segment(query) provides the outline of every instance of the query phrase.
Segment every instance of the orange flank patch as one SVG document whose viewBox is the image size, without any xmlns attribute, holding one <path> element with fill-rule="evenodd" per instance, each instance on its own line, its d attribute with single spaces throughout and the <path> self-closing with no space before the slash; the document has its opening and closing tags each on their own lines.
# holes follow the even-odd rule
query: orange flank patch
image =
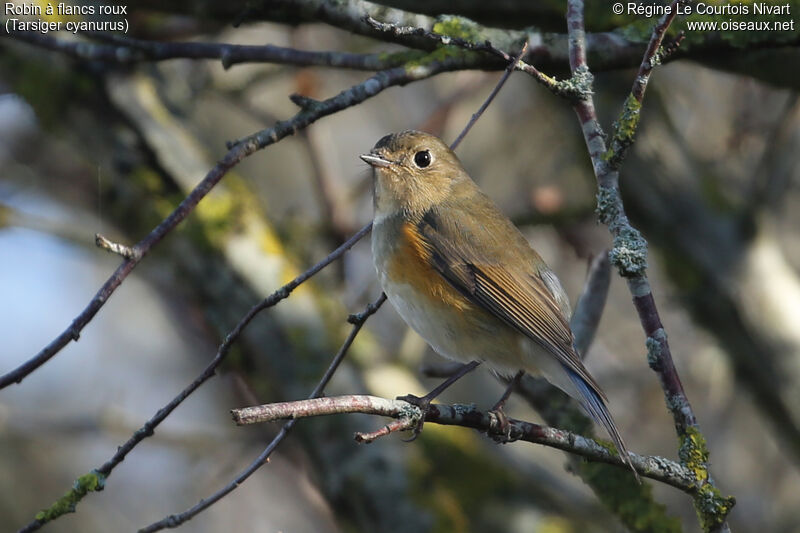
<svg viewBox="0 0 800 533">
<path fill-rule="evenodd" d="M 401 229 L 397 245 L 388 264 L 387 276 L 392 282 L 407 284 L 417 289 L 422 297 L 427 297 L 429 302 L 443 306 L 454 307 L 460 310 L 464 310 L 473 307 L 471 303 L 445 280 L 431 265 L 431 253 L 422 237 L 413 224 L 403 223 Z"/>
</svg>

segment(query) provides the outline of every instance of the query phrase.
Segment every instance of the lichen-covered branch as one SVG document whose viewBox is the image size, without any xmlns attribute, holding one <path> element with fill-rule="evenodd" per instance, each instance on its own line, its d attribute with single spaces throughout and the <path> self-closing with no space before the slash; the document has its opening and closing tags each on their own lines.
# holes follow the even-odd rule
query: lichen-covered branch
<svg viewBox="0 0 800 533">
<path fill-rule="evenodd" d="M 586 98 L 575 103 L 574 108 L 580 122 L 598 184 L 598 213 L 600 220 L 608 226 L 614 238 L 614 246 L 610 255 L 611 261 L 626 280 L 647 339 L 648 362 L 659 377 L 668 408 L 673 417 L 678 435 L 681 441 L 680 452 L 682 463 L 692 471 L 699 489 L 693 498 L 703 528 L 707 531 L 728 531 L 726 516 L 736 501 L 731 497 L 724 497 L 716 487 L 708 471 L 708 452 L 694 414 L 674 365 L 667 339 L 646 274 L 647 260 L 647 242 L 630 223 L 625 213 L 618 186 L 618 171 L 607 161 L 604 135 L 598 121 L 591 93 Z M 570 38 L 570 65 L 573 72 L 588 72 L 582 0 L 568 0 L 567 21 Z M 667 29 L 657 26 L 656 31 L 662 33 Z"/>
<path fill-rule="evenodd" d="M 262 0 L 248 4 L 247 19 L 301 22 L 323 22 L 359 34 L 382 40 L 390 40 L 414 48 L 431 50 L 434 45 L 431 41 L 417 35 L 395 35 L 380 32 L 364 21 L 365 16 L 393 25 L 417 28 L 443 35 L 461 38 L 474 43 L 490 42 L 500 50 L 517 50 L 525 40 L 530 43 L 530 50 L 522 60 L 545 72 L 554 72 L 568 62 L 569 34 L 544 32 L 533 26 L 522 30 L 496 28 L 480 24 L 464 16 L 444 15 L 432 17 L 363 0 Z M 608 32 L 583 33 L 584 46 L 595 72 L 640 66 L 643 52 L 652 35 L 651 24 L 648 19 L 639 18 Z M 695 31 L 688 35 L 680 56 L 701 58 L 707 62 L 734 56 L 739 61 L 751 48 L 800 46 L 800 32 Z M 725 21 L 725 16 L 706 16 L 695 13 L 690 18 L 696 21 Z M 779 77 L 784 85 L 798 87 L 797 79 L 788 74 Z M 501 69 L 504 65 L 488 57 L 487 65 L 481 68 Z M 791 0 L 792 14 L 800 8 L 798 0 Z M 732 68 L 736 66 L 718 60 L 718 68 Z M 599 11 L 610 13 L 609 5 Z M 609 16 L 608 24 L 618 24 L 617 19 L 612 21 Z M 749 72 L 751 76 L 765 75 L 758 72 Z M 768 78 L 775 83 L 776 77 L 773 73 Z"/>
<path fill-rule="evenodd" d="M 541 72 L 534 66 L 522 60 L 526 55 L 529 43 L 525 41 L 517 57 L 513 57 L 507 52 L 496 47 L 488 40 L 481 43 L 471 41 L 460 37 L 428 31 L 423 28 L 403 27 L 377 21 L 368 16 L 364 20 L 374 28 L 391 36 L 412 36 L 423 37 L 439 43 L 443 46 L 454 46 L 475 52 L 485 52 L 500 58 L 515 69 L 526 73 L 555 94 L 570 99 L 580 98 L 587 85 L 578 79 L 559 80 Z M 447 28 L 443 25 L 441 29 Z"/>
<path fill-rule="evenodd" d="M 661 63 L 667 54 L 661 47 L 666 32 L 676 16 L 678 11 L 678 5 L 686 3 L 686 0 L 673 0 L 668 11 L 659 20 L 654 29 L 633 84 L 630 94 L 623 105 L 623 110 L 614 125 L 614 129 L 605 158 L 613 169 L 618 169 L 634 140 L 634 135 L 638 127 L 641 106 L 650 76 L 654 68 Z M 682 33 L 670 51 L 674 51 L 683 37 Z"/>
</svg>

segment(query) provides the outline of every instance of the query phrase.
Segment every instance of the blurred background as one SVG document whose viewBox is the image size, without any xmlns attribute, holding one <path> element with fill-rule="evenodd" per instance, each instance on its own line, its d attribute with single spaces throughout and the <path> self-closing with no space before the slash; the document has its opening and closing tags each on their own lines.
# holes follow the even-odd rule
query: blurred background
<svg viewBox="0 0 800 533">
<path fill-rule="evenodd" d="M 0 391 L 0 524 L 9 531 L 23 525 L 72 486 L 74 478 L 104 463 L 127 438 L 203 369 L 228 331 L 253 304 L 314 263 L 372 219 L 369 168 L 358 159 L 384 134 L 410 128 L 427 130 L 451 143 L 500 78 L 499 72 L 453 72 L 386 91 L 358 106 L 331 116 L 241 161 L 178 229 L 161 242 L 119 289 L 79 338 L 25 381 Z M 711 471 L 723 493 L 737 498 L 729 519 L 732 531 L 800 531 L 800 232 L 800 109 L 795 88 L 683 59 L 657 69 L 647 93 L 637 141 L 621 170 L 621 186 L 629 215 L 650 242 L 649 274 L 680 375 L 711 450 Z M 0 303 L 0 372 L 7 372 L 32 356 L 69 324 L 121 261 L 94 246 L 94 233 L 133 245 L 161 220 L 226 152 L 225 143 L 270 126 L 299 110 L 287 97 L 295 92 L 322 100 L 366 79 L 370 73 L 270 65 L 239 65 L 225 71 L 218 61 L 175 60 L 124 66 L 76 60 L 4 36 L 0 61 Z M 626 530 L 580 479 L 565 469 L 566 456 L 558 450 L 522 443 L 501 446 L 471 430 L 429 424 L 415 443 L 395 434 L 368 446 L 355 444 L 352 432 L 377 430 L 384 422 L 374 417 L 342 416 L 303 420 L 263 468 L 231 495 L 183 527 L 190 531 L 510 531 L 565 532 Z M 265 447 L 280 426 L 233 427 L 228 410 L 246 405 L 307 397 L 350 328 L 345 319 L 380 295 L 366 238 L 343 258 L 254 321 L 219 373 L 176 411 L 114 471 L 103 492 L 87 495 L 74 513 L 46 526 L 48 531 L 129 531 L 191 506 L 227 482 Z M 590 258 L 611 246 L 607 229 L 595 222 L 595 178 L 571 107 L 526 76 L 516 73 L 456 152 L 477 183 L 515 220 L 560 278 L 574 303 L 580 293 Z M 657 378 L 647 365 L 643 333 L 624 282 L 614 273 L 606 309 L 586 364 L 608 394 L 620 430 L 632 451 L 677 459 L 677 439 Z M 387 304 L 368 322 L 327 392 L 393 396 L 429 391 L 439 380 L 422 376 L 420 365 L 441 361 Z M 227 19 L 217 20 L 129 7 L 133 35 L 145 38 L 281 45 L 306 50 L 390 51 L 398 48 L 324 25 L 249 22 L 234 30 Z M 602 123 L 609 132 L 636 72 L 630 69 L 597 73 L 594 92 Z M 492 406 L 504 386 L 480 368 L 448 391 L 440 401 Z M 689 531 L 699 530 L 689 496 L 653 481 L 654 498 Z M 541 418 L 527 404 L 512 396 L 509 415 L 541 423 Z"/>
</svg>

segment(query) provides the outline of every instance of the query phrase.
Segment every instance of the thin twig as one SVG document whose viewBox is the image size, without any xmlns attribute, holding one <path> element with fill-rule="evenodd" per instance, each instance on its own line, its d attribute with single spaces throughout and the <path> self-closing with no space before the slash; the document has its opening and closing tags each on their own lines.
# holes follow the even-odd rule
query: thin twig
<svg viewBox="0 0 800 533">
<path fill-rule="evenodd" d="M 391 86 L 402 85 L 430 77 L 441 72 L 456 69 L 463 65 L 459 59 L 450 60 L 429 62 L 425 67 L 411 69 L 397 68 L 379 72 L 364 81 L 337 95 L 300 111 L 290 119 L 279 122 L 272 127 L 242 139 L 232 146 L 222 160 L 210 170 L 204 178 L 186 197 L 179 206 L 141 241 L 132 247 L 133 256 L 125 260 L 106 281 L 84 309 L 67 328 L 38 353 L 23 364 L 0 377 L 0 389 L 21 381 L 32 372 L 52 358 L 71 341 L 77 341 L 83 328 L 88 324 L 117 288 L 152 248 L 180 223 L 222 178 L 233 167 L 246 157 L 306 127 L 321 118 L 360 103 L 376 95 Z"/>
<path fill-rule="evenodd" d="M 209 497 L 202 500 L 191 508 L 177 515 L 173 514 L 144 528 L 140 529 L 138 533 L 150 533 L 168 528 L 174 528 L 186 522 L 212 505 L 240 486 L 243 482 L 268 461 L 271 454 L 275 449 L 286 437 L 296 422 L 296 420 L 290 420 L 282 428 L 278 434 L 252 463 L 248 467 L 222 488 Z M 386 296 L 382 293 L 374 303 L 368 305 L 363 312 L 349 317 L 353 327 L 318 384 L 309 396 L 309 401 L 319 398 L 341 363 L 359 332 L 368 318 L 376 312 L 386 300 Z"/>
<path fill-rule="evenodd" d="M 395 432 L 399 432 L 409 430 L 415 428 L 416 424 L 412 418 L 403 418 L 401 419 L 395 420 L 385 425 L 381 428 L 372 432 L 356 432 L 354 436 L 356 442 L 367 444 L 371 443 L 380 438 Z"/>
<path fill-rule="evenodd" d="M 455 405 L 433 404 L 424 416 L 426 422 L 472 428 L 486 433 L 490 436 L 513 440 L 520 440 L 544 445 L 579 455 L 593 461 L 603 462 L 625 468 L 630 466 L 618 456 L 594 440 L 568 431 L 508 418 L 507 428 L 492 412 L 483 412 L 474 405 Z M 424 415 L 417 407 L 402 400 L 384 398 L 366 395 L 347 395 L 269 404 L 232 410 L 232 414 L 237 424 L 253 424 L 285 419 L 292 419 L 337 414 L 358 413 L 391 417 L 400 420 L 400 424 L 391 424 L 375 432 L 359 435 L 370 438 L 383 436 L 401 428 L 414 427 L 417 417 Z M 687 468 L 663 457 L 629 454 L 634 467 L 641 475 L 670 485 L 690 494 L 695 494 L 697 489 L 692 472 Z"/>
<path fill-rule="evenodd" d="M 663 60 L 659 51 L 667 30 L 677 15 L 678 9 L 678 5 L 687 3 L 686 0 L 673 0 L 665 14 L 661 17 L 652 32 L 651 37 L 639 68 L 630 93 L 641 103 L 652 71 Z"/>
<path fill-rule="evenodd" d="M 477 111 L 472 115 L 470 120 L 450 146 L 451 150 L 455 150 L 473 126 L 485 111 L 502 88 L 514 70 L 516 64 L 525 53 L 529 44 L 525 42 L 518 54 L 510 61 L 505 71 L 492 91 Z"/>
<path fill-rule="evenodd" d="M 136 257 L 136 253 L 134 249 L 129 246 L 111 241 L 99 233 L 95 233 L 95 245 L 107 251 L 121 256 L 126 259 L 132 259 Z"/>
<path fill-rule="evenodd" d="M 229 333 L 219 347 L 215 356 L 199 376 L 153 416 L 122 445 L 118 449 L 111 459 L 98 468 L 83 476 L 79 480 L 92 475 L 98 480 L 96 490 L 100 490 L 113 471 L 142 440 L 153 435 L 156 427 L 164 420 L 190 395 L 215 374 L 216 370 L 226 357 L 231 347 L 251 321 L 262 311 L 276 305 L 290 295 L 292 291 L 330 264 L 338 259 L 371 230 L 371 224 L 363 228 L 328 256 L 274 292 L 269 296 L 251 308 Z M 49 508 L 39 513 L 35 519 L 19 531 L 28 532 L 37 530 L 43 525 L 74 509 L 77 504 L 89 491 L 85 490 L 80 491 L 73 488 Z M 371 314 L 384 302 L 379 298 L 378 302 L 366 310 Z M 357 315 L 362 325 L 369 315 Z M 64 506 L 63 501 L 70 501 L 71 507 Z M 76 482 L 76 488 L 81 484 Z"/>
</svg>

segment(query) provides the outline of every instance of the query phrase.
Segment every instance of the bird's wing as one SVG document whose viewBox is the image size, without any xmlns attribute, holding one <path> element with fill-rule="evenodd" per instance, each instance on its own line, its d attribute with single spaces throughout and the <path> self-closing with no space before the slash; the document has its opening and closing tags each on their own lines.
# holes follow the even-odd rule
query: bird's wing
<svg viewBox="0 0 800 533">
<path fill-rule="evenodd" d="M 497 211 L 490 228 L 476 222 L 474 215 L 451 207 L 447 209 L 447 216 L 442 216 L 436 208 L 427 211 L 417 224 L 417 230 L 428 253 L 432 267 L 469 300 L 523 334 L 551 353 L 560 363 L 580 376 L 605 400 L 604 394 L 592 376 L 588 373 L 573 347 L 573 336 L 561 307 L 549 285 L 551 273 L 512 223 Z M 493 242 L 492 237 L 498 234 L 506 235 L 511 242 Z M 484 209 L 495 210 L 494 206 L 483 206 Z"/>
</svg>

